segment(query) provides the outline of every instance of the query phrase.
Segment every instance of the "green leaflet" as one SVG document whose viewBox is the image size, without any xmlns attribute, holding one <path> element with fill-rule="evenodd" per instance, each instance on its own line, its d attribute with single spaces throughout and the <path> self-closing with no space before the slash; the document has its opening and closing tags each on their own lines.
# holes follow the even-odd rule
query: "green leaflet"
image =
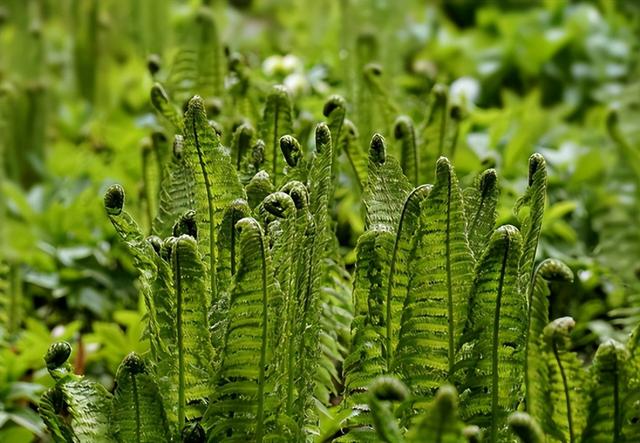
<svg viewBox="0 0 640 443">
<path fill-rule="evenodd" d="M 327 119 L 327 126 L 330 128 L 331 138 L 336 144 L 341 139 L 343 126 L 345 121 L 346 109 L 346 103 L 343 97 L 337 95 L 333 95 L 328 99 L 323 108 L 323 114 Z"/>
<path fill-rule="evenodd" d="M 358 132 L 354 124 L 346 118 L 343 125 L 342 135 L 339 142 L 340 151 L 345 153 L 352 168 L 359 188 L 363 190 L 367 182 L 367 158 L 360 145 Z"/>
<path fill-rule="evenodd" d="M 375 428 L 377 433 L 384 442 L 391 443 L 401 443 L 403 440 L 401 432 L 399 427 L 392 412 L 390 403 L 395 402 L 401 402 L 405 400 L 409 397 L 409 393 L 406 387 L 402 383 L 395 379 L 390 377 L 379 377 L 370 384 L 369 391 L 369 404 Z"/>
<path fill-rule="evenodd" d="M 511 415 L 508 420 L 509 427 L 513 433 L 517 435 L 519 439 L 522 443 L 545 443 L 545 438 L 540 427 L 534 419 L 526 413 L 516 412 Z"/>
<path fill-rule="evenodd" d="M 275 299 L 279 297 L 279 289 L 274 279 L 264 235 L 259 223 L 254 218 L 243 218 L 236 225 L 239 232 L 239 259 L 237 271 L 233 279 L 228 317 L 229 323 L 225 340 L 218 383 L 215 391 L 211 398 L 205 417 L 209 438 L 217 441 L 226 437 L 238 441 L 252 441 L 261 442 L 267 433 L 266 422 L 274 408 L 267 372 L 268 367 L 273 357 L 273 346 L 272 339 L 274 322 L 272 307 Z"/>
<path fill-rule="evenodd" d="M 294 180 L 302 182 L 306 181 L 308 172 L 307 169 L 307 165 L 304 159 L 304 154 L 298 141 L 293 136 L 285 135 L 280 138 L 280 147 L 286 162 L 285 174 L 288 181 Z"/>
<path fill-rule="evenodd" d="M 589 400 L 588 405 L 587 420 L 581 442 L 586 443 L 606 442 L 619 443 L 624 442 L 623 432 L 625 399 L 628 393 L 626 389 L 628 353 L 624 347 L 613 340 L 609 340 L 599 347 L 589 372 L 590 378 Z"/>
<path fill-rule="evenodd" d="M 469 245 L 475 257 L 479 259 L 494 229 L 497 213 L 497 206 L 499 194 L 499 188 L 497 182 L 497 175 L 495 169 L 488 169 L 476 177 L 473 186 L 464 191 L 465 212 L 467 221 L 467 229 Z"/>
<path fill-rule="evenodd" d="M 384 138 L 379 134 L 375 134 L 372 138 L 369 153 L 368 180 L 363 198 L 366 211 L 366 229 L 371 230 L 385 230 L 393 233 L 397 227 L 403 204 L 411 189 L 411 185 L 403 173 L 397 161 L 386 153 L 387 149 Z"/>
<path fill-rule="evenodd" d="M 458 401 L 456 389 L 450 385 L 443 385 L 438 391 L 417 425 L 410 432 L 407 436 L 407 441 L 415 443 L 429 442 L 450 443 L 465 443 L 467 440 L 463 433 L 463 425 L 459 418 L 458 411 Z"/>
<path fill-rule="evenodd" d="M 158 387 L 153 377 L 148 371 L 142 359 L 137 355 L 132 353 L 125 358 L 119 368 L 116 378 L 116 387 L 112 404 L 111 425 L 116 439 L 120 442 L 150 443 L 171 441 L 168 425 Z"/>
<path fill-rule="evenodd" d="M 176 135 L 173 144 L 173 153 L 169 164 L 165 169 L 160 187 L 158 207 L 158 212 L 153 222 L 152 231 L 155 234 L 163 238 L 170 235 L 172 227 L 179 215 L 183 214 L 187 211 L 196 208 L 196 196 L 197 192 L 196 183 L 196 176 L 193 170 L 189 166 L 183 154 L 184 146 L 184 138 L 180 135 Z"/>
<path fill-rule="evenodd" d="M 175 131 L 183 132 L 183 121 L 178 111 L 172 103 L 162 85 L 155 82 L 150 91 L 150 99 L 153 106 L 159 114 L 167 120 L 172 126 Z"/>
<path fill-rule="evenodd" d="M 209 301 L 207 296 L 206 275 L 205 266 L 198 251 L 197 244 L 193 237 L 186 235 L 171 240 L 171 260 L 173 271 L 176 302 L 177 348 L 178 370 L 178 424 L 180 429 L 185 425 L 185 419 L 199 416 L 203 411 L 201 405 L 209 393 L 209 375 L 213 356 L 208 331 L 208 311 Z"/>
<path fill-rule="evenodd" d="M 151 283 L 156 279 L 157 269 L 153 258 L 155 253 L 150 243 L 146 241 L 137 224 L 124 208 L 125 196 L 123 188 L 118 184 L 110 186 L 104 196 L 104 206 L 110 221 L 126 245 L 133 258 L 140 273 L 141 292 L 148 312 L 148 326 L 151 337 L 151 347 L 154 354 L 162 353 L 164 348 L 160 335 Z"/>
<path fill-rule="evenodd" d="M 250 152 L 254 144 L 255 130 L 249 123 L 243 123 L 237 127 L 233 133 L 231 144 L 231 157 L 234 164 L 235 164 L 236 170 L 240 171 L 241 167 L 241 163 L 246 154 Z"/>
<path fill-rule="evenodd" d="M 201 7 L 195 14 L 189 27 L 180 51 L 175 56 L 167 82 L 173 97 L 179 102 L 186 100 L 190 94 L 195 93 L 207 98 L 221 97 L 223 93 L 224 69 L 225 60 L 214 17 L 212 11 L 206 7 Z"/>
<path fill-rule="evenodd" d="M 571 317 L 563 317 L 555 320 L 544 328 L 544 338 L 545 344 L 543 356 L 549 369 L 547 384 L 540 391 L 541 398 L 547 402 L 544 406 L 550 417 L 541 416 L 542 424 L 548 434 L 554 434 L 559 435 L 561 441 L 572 443 L 577 442 L 585 423 L 586 401 L 583 389 L 586 380 L 583 374 L 582 364 L 577 355 L 569 351 L 570 341 L 570 334 L 576 324 Z M 537 358 L 542 357 L 538 353 Z M 550 419 L 549 423 L 544 422 Z"/>
<path fill-rule="evenodd" d="M 537 247 L 543 219 L 546 194 L 547 178 L 546 163 L 542 155 L 535 153 L 529 158 L 529 184 L 525 194 L 518 199 L 514 208 L 515 215 L 518 215 L 524 206 L 528 206 L 528 212 L 522 221 L 523 245 L 522 256 L 520 260 L 521 287 L 527 294 L 531 292 L 530 287 L 534 284 L 533 279 L 534 267 Z"/>
<path fill-rule="evenodd" d="M 409 281 L 402 319 L 397 354 L 397 366 L 421 395 L 426 395 L 452 376 L 456 352 L 460 346 L 464 326 L 467 316 L 467 305 L 473 272 L 474 260 L 467 241 L 462 194 L 453 168 L 446 158 L 440 158 L 437 164 L 436 181 L 423 206 L 421 224 L 416 234 L 415 243 L 409 262 Z"/>
<path fill-rule="evenodd" d="M 113 442 L 112 434 L 109 419 L 112 396 L 101 384 L 93 382 L 72 373 L 71 367 L 67 361 L 72 349 L 68 343 L 61 342 L 51 345 L 45 357 L 45 361 L 50 374 L 56 382 L 55 390 L 59 392 L 47 397 L 43 406 L 44 418 L 52 422 L 52 412 L 63 411 L 66 417 L 65 421 L 69 423 L 69 433 L 58 425 L 63 436 L 73 435 L 73 443 L 104 443 Z M 47 402 L 54 400 L 53 410 Z M 62 420 L 62 416 L 58 415 L 58 420 Z"/>
<path fill-rule="evenodd" d="M 489 427 L 489 442 L 498 442 L 498 434 L 505 421 L 507 414 L 514 410 L 520 401 L 520 391 L 522 379 L 522 366 L 524 362 L 524 336 L 526 324 L 522 321 L 526 316 L 526 298 L 519 288 L 518 283 L 519 269 L 518 264 L 521 254 L 522 240 L 519 232 L 515 227 L 508 225 L 497 229 L 491 237 L 489 244 L 477 265 L 469 305 L 469 317 L 462 342 L 471 344 L 471 350 L 468 357 L 463 351 L 463 366 L 467 372 L 463 383 L 467 391 L 463 412 L 463 416 L 470 419 L 472 423 Z"/>
<path fill-rule="evenodd" d="M 420 169 L 419 174 L 420 182 L 424 182 L 430 178 L 433 174 L 433 165 L 440 156 L 453 156 L 453 150 L 451 133 L 454 129 L 449 114 L 448 88 L 442 84 L 434 85 L 430 94 L 430 101 L 425 120 L 418 131 L 418 135 L 420 150 L 420 156 L 419 161 Z"/>
<path fill-rule="evenodd" d="M 410 276 L 409 265 L 412 251 L 415 246 L 414 237 L 419 228 L 422 206 L 432 189 L 432 185 L 423 185 L 414 189 L 408 196 L 403 206 L 397 230 L 391 258 L 387 283 L 387 292 L 385 301 L 386 317 L 386 336 L 385 351 L 388 371 L 392 371 L 393 363 L 393 354 L 397 346 L 400 330 L 402 311 L 404 307 Z"/>
<path fill-rule="evenodd" d="M 291 99 L 287 91 L 283 86 L 278 85 L 273 87 L 266 100 L 263 117 L 259 129 L 260 136 L 265 143 L 265 164 L 275 189 L 281 184 L 281 178 L 284 167 L 284 162 L 279 153 L 280 149 L 279 142 L 280 138 L 284 135 L 293 133 L 293 129 L 292 108 Z"/>
<path fill-rule="evenodd" d="M 416 142 L 416 136 L 414 126 L 410 117 L 406 116 L 401 116 L 396 119 L 394 126 L 394 136 L 396 140 L 400 142 L 400 163 L 403 171 L 413 185 L 417 186 L 421 184 L 419 172 L 420 172 L 420 154 Z"/>
<path fill-rule="evenodd" d="M 216 236 L 218 227 L 225 209 L 232 201 L 238 198 L 245 198 L 245 194 L 228 154 L 223 148 L 215 131 L 208 122 L 204 107 L 204 102 L 200 97 L 194 96 L 189 102 L 185 117 L 184 155 L 188 165 L 195 174 L 197 188 L 196 193 L 196 214 L 198 218 L 199 248 L 208 265 L 206 269 L 211 270 L 210 292 L 216 297 L 217 288 L 215 267 L 216 259 Z"/>
<path fill-rule="evenodd" d="M 60 415 L 64 406 L 63 396 L 61 390 L 56 387 L 49 389 L 42 394 L 38 407 L 38 413 L 43 420 L 52 438 L 55 443 L 69 443 L 77 440 L 69 426 L 64 421 Z"/>
<path fill-rule="evenodd" d="M 548 283 L 555 281 L 573 281 L 573 273 L 564 263 L 553 259 L 547 259 L 538 265 L 534 274 L 534 283 L 531 287 L 531 291 L 528 295 L 529 300 L 527 340 L 526 344 L 524 374 L 526 409 L 534 417 L 546 428 L 551 418 L 548 414 L 550 410 L 546 397 L 549 390 L 549 376 L 546 362 L 540 356 L 542 345 L 542 333 L 549 320 L 549 293 Z"/>
<path fill-rule="evenodd" d="M 346 393 L 351 405 L 366 401 L 361 393 L 365 390 L 375 377 L 387 372 L 387 362 L 384 354 L 387 311 L 385 305 L 390 267 L 390 258 L 395 238 L 391 232 L 374 230 L 369 230 L 360 236 L 356 250 L 357 254 L 353 296 L 356 316 L 351 326 L 352 336 L 352 348 L 344 363 Z"/>
</svg>

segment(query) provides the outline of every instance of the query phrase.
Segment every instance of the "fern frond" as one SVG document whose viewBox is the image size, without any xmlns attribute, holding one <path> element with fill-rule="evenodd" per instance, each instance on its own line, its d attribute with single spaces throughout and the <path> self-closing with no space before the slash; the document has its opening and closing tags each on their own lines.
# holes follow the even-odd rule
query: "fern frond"
<svg viewBox="0 0 640 443">
<path fill-rule="evenodd" d="M 341 139 L 339 141 L 340 151 L 345 153 L 354 173 L 358 185 L 361 191 L 363 190 L 367 182 L 367 158 L 361 147 L 358 132 L 354 124 L 350 120 L 346 119 L 344 120 Z"/>
<path fill-rule="evenodd" d="M 540 389 L 539 394 L 546 403 L 540 407 L 546 409 L 546 414 L 538 417 L 548 434 L 559 434 L 561 440 L 571 443 L 577 442 L 585 423 L 586 403 L 584 396 L 583 387 L 586 381 L 582 368 L 582 364 L 576 355 L 568 350 L 570 343 L 570 334 L 576 324 L 571 317 L 563 317 L 555 320 L 545 327 L 543 335 L 545 344 L 542 355 L 548 368 L 548 378 L 546 385 Z M 541 357 L 539 352 L 537 358 Z"/>
<path fill-rule="evenodd" d="M 237 127 L 233 133 L 230 150 L 232 160 L 237 170 L 240 171 L 242 159 L 250 152 L 254 144 L 255 135 L 255 129 L 248 123 L 243 123 Z"/>
<path fill-rule="evenodd" d="M 581 443 L 612 442 L 623 442 L 624 406 L 624 401 L 628 393 L 626 383 L 628 379 L 627 366 L 629 356 L 625 348 L 620 343 L 610 340 L 600 345 L 598 349 L 593 363 L 589 372 L 590 377 L 588 409 L 586 425 L 582 437 Z"/>
<path fill-rule="evenodd" d="M 514 208 L 515 215 L 518 215 L 523 207 L 528 207 L 528 211 L 525 217 L 522 221 L 523 245 L 522 256 L 520 260 L 521 286 L 528 295 L 531 291 L 531 286 L 534 284 L 533 279 L 534 267 L 538 242 L 542 225 L 546 197 L 547 177 L 546 163 L 544 157 L 538 153 L 534 153 L 529 160 L 529 176 L 528 187 L 524 195 L 519 198 Z"/>
<path fill-rule="evenodd" d="M 509 417 L 508 422 L 509 427 L 513 433 L 517 435 L 519 439 L 522 443 L 545 443 L 545 438 L 540 427 L 534 419 L 526 413 L 520 412 L 515 412 Z"/>
<path fill-rule="evenodd" d="M 394 138 L 401 143 L 400 152 L 400 161 L 403 172 L 415 187 L 421 184 L 419 173 L 420 169 L 420 163 L 419 152 L 416 140 L 416 136 L 413 122 L 410 117 L 406 116 L 397 117 L 394 127 Z"/>
<path fill-rule="evenodd" d="M 170 123 L 175 131 L 181 133 L 183 132 L 183 121 L 178 111 L 171 102 L 165 90 L 160 83 L 156 83 L 151 87 L 150 99 L 153 106 L 160 115 Z"/>
<path fill-rule="evenodd" d="M 341 139 L 343 126 L 345 121 L 346 109 L 346 103 L 343 97 L 337 95 L 333 95 L 328 99 L 323 108 L 323 114 L 327 119 L 327 126 L 330 128 L 331 138 L 337 145 Z M 338 151 L 336 148 L 336 154 Z"/>
<path fill-rule="evenodd" d="M 531 287 L 532 292 L 528 294 L 529 299 L 527 340 L 526 344 L 524 369 L 525 398 L 527 411 L 540 422 L 545 429 L 551 418 L 548 414 L 550 410 L 547 399 L 549 376 L 547 364 L 540 356 L 543 343 L 542 334 L 545 327 L 549 322 L 549 302 L 548 298 L 550 294 L 548 286 L 549 282 L 560 281 L 573 281 L 573 272 L 563 262 L 553 259 L 547 259 L 538 265 L 534 274 L 534 283 Z"/>
<path fill-rule="evenodd" d="M 159 391 L 153 375 L 149 373 L 142 359 L 133 352 L 125 358 L 119 368 L 116 377 L 116 387 L 112 404 L 111 424 L 116 439 L 120 442 L 134 442 L 138 443 L 147 442 L 171 442 L 171 436 Z"/>
<path fill-rule="evenodd" d="M 469 317 L 465 331 L 463 342 L 471 345 L 470 360 L 466 361 L 463 354 L 463 367 L 467 372 L 464 383 L 467 390 L 463 413 L 473 424 L 490 427 L 490 441 L 495 442 L 505 423 L 506 416 L 515 409 L 521 400 L 522 366 L 524 362 L 524 340 L 526 324 L 522 321 L 526 316 L 526 297 L 519 287 L 518 280 L 522 241 L 519 231 L 513 226 L 507 225 L 499 228 L 494 232 L 486 249 L 476 268 L 469 306 Z"/>
<path fill-rule="evenodd" d="M 376 432 L 384 443 L 402 443 L 404 440 L 400 429 L 391 409 L 391 403 L 405 401 L 409 396 L 408 390 L 401 382 L 394 378 L 390 377 L 379 377 L 370 384 L 369 391 L 369 405 Z"/>
<path fill-rule="evenodd" d="M 202 405 L 209 394 L 209 375 L 213 357 L 213 353 L 208 332 L 208 310 L 209 302 L 206 281 L 206 268 L 197 247 L 195 239 L 187 234 L 173 239 L 171 259 L 173 271 L 176 300 L 177 347 L 178 371 L 178 424 L 180 429 L 185 425 L 185 418 L 193 418 L 201 415 L 203 411 Z"/>
<path fill-rule="evenodd" d="M 293 180 L 303 182 L 307 181 L 308 169 L 304 156 L 304 153 L 299 143 L 293 136 L 285 135 L 280 138 L 280 147 L 286 162 L 287 166 L 285 170 L 287 181 Z"/>
<path fill-rule="evenodd" d="M 388 155 L 385 140 L 379 133 L 372 136 L 369 152 L 368 179 L 363 199 L 366 210 L 366 230 L 383 230 L 394 233 L 397 227 L 403 204 L 411 190 L 411 186 L 398 163 L 392 156 Z"/>
<path fill-rule="evenodd" d="M 293 133 L 292 105 L 290 95 L 283 86 L 275 85 L 267 97 L 262 120 L 259 129 L 260 136 L 265 143 L 265 164 L 275 189 L 281 184 L 281 179 L 284 167 L 284 160 L 280 157 L 279 150 L 280 152 L 279 140 L 284 135 Z"/>
<path fill-rule="evenodd" d="M 251 218 L 242 218 L 236 225 L 239 232 L 239 258 L 237 271 L 233 278 L 228 316 L 229 322 L 225 340 L 217 386 L 211 398 L 205 417 L 209 438 L 214 440 L 249 441 L 261 442 L 267 433 L 266 421 L 275 408 L 267 373 L 274 353 L 272 338 L 275 320 L 272 308 L 275 299 L 280 297 L 278 287 L 274 277 L 264 234 L 258 222 Z"/>
<path fill-rule="evenodd" d="M 423 206 L 423 212 L 420 226 L 416 235 L 414 251 L 410 263 L 411 269 L 397 352 L 397 365 L 420 395 L 429 395 L 431 391 L 453 375 L 456 351 L 461 346 L 461 339 L 467 315 L 467 305 L 473 272 L 474 260 L 466 237 L 463 198 L 453 167 L 445 157 L 437 162 L 436 181 Z"/>
<path fill-rule="evenodd" d="M 464 443 L 468 440 L 464 434 L 464 428 L 463 424 L 460 420 L 458 412 L 458 398 L 456 389 L 450 385 L 444 385 L 437 392 L 434 399 L 430 404 L 417 425 L 407 434 L 407 441 L 411 443 L 429 442 L 452 443 Z"/>
<path fill-rule="evenodd" d="M 433 165 L 440 156 L 450 156 L 452 153 L 450 131 L 448 88 L 442 84 L 435 84 L 430 94 L 430 101 L 425 120 L 420 127 L 418 131 L 418 135 L 420 150 L 420 157 L 419 161 L 420 169 L 419 174 L 420 182 L 424 182 L 433 176 Z"/>
<path fill-rule="evenodd" d="M 38 412 L 55 443 L 72 443 L 78 440 L 71 429 L 61 416 L 64 406 L 63 394 L 59 388 L 53 387 L 44 392 L 41 397 L 38 406 Z"/>
<path fill-rule="evenodd" d="M 476 177 L 472 187 L 465 189 L 464 195 L 466 219 L 468 224 L 467 229 L 469 244 L 475 258 L 480 258 L 485 247 L 494 229 L 497 215 L 497 206 L 499 195 L 499 189 L 497 181 L 497 175 L 495 169 L 488 169 Z"/>
</svg>

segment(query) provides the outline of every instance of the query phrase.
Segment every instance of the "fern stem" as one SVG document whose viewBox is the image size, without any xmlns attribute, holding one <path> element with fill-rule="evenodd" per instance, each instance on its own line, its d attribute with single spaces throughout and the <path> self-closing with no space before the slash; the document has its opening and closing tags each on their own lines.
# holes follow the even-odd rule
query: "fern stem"
<svg viewBox="0 0 640 443">
<path fill-rule="evenodd" d="M 449 176 L 447 194 L 447 206 L 446 233 L 445 247 L 446 259 L 447 289 L 448 326 L 448 361 L 449 365 L 448 372 L 448 376 L 451 377 L 454 366 L 454 328 L 454 317 L 452 285 L 452 273 L 451 266 L 450 237 L 451 233 L 450 229 L 451 217 L 451 195 L 452 191 L 451 180 L 451 176 Z"/>
<path fill-rule="evenodd" d="M 267 290 L 267 267 L 263 234 L 260 232 L 259 236 L 262 261 L 262 289 L 263 293 L 262 332 L 262 339 L 259 368 L 258 385 L 258 401 L 256 417 L 257 424 L 256 435 L 256 442 L 261 443 L 263 438 L 264 404 L 264 394 L 265 372 L 267 335 L 268 331 L 267 318 L 268 295 Z"/>
<path fill-rule="evenodd" d="M 208 174 L 204 158 L 205 154 L 202 150 L 202 147 L 199 140 L 196 124 L 196 118 L 192 118 L 192 130 L 194 138 L 194 143 L 197 150 L 198 157 L 202 172 L 207 196 L 207 202 L 209 222 L 208 224 L 209 232 L 209 254 L 210 286 L 211 300 L 216 300 L 217 273 L 215 271 L 215 239 L 214 212 L 212 203 L 213 199 L 211 188 L 211 181 Z"/>
<path fill-rule="evenodd" d="M 555 341 L 553 343 L 553 351 L 556 362 L 559 368 L 560 374 L 562 379 L 565 398 L 567 410 L 567 416 L 569 432 L 570 443 L 574 443 L 575 439 L 574 435 L 572 415 L 571 402 L 568 383 L 565 371 L 559 356 L 557 345 Z"/>
<path fill-rule="evenodd" d="M 174 262 L 175 288 L 177 303 L 176 321 L 177 327 L 178 369 L 178 423 L 179 429 L 183 429 L 185 422 L 185 362 L 183 336 L 183 303 L 179 255 L 177 245 L 174 245 L 175 250 L 174 257 Z"/>
<path fill-rule="evenodd" d="M 141 443 L 142 442 L 141 433 L 141 425 L 140 410 L 138 389 L 136 380 L 134 372 L 129 374 L 131 378 L 132 386 L 132 394 L 134 398 L 135 410 L 136 434 L 136 442 Z"/>
<path fill-rule="evenodd" d="M 499 326 L 500 314 L 505 273 L 510 245 L 510 238 L 508 234 L 505 237 L 505 243 L 497 294 L 494 318 L 492 346 L 492 395 L 491 418 L 491 435 L 490 442 L 494 443 L 497 442 L 497 419 L 498 413 L 499 391 L 498 355 L 499 345 Z"/>
</svg>

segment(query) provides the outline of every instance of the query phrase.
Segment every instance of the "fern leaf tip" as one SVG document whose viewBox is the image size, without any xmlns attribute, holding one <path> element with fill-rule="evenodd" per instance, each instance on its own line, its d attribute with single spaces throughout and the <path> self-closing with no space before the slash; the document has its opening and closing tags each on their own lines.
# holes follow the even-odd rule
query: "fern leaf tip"
<svg viewBox="0 0 640 443">
<path fill-rule="evenodd" d="M 106 192 L 104 198 L 104 205 L 106 210 L 109 215 L 119 215 L 122 211 L 124 206 L 125 196 L 124 190 L 122 186 L 118 184 L 114 184 L 109 187 Z"/>
<path fill-rule="evenodd" d="M 289 135 L 283 135 L 279 141 L 281 150 L 284 156 L 285 160 L 290 167 L 296 167 L 302 155 L 302 151 L 299 142 L 293 136 Z"/>
<path fill-rule="evenodd" d="M 124 359 L 121 364 L 120 370 L 126 371 L 132 375 L 144 373 L 146 369 L 146 366 L 143 359 L 135 352 L 130 352 Z"/>
<path fill-rule="evenodd" d="M 520 438 L 523 443 L 544 443 L 544 435 L 539 425 L 529 414 L 522 412 L 515 412 L 509 416 L 508 423 L 509 428 Z"/>
<path fill-rule="evenodd" d="M 379 400 L 394 401 L 405 401 L 410 395 L 408 388 L 401 381 L 394 377 L 386 376 L 382 376 L 375 379 L 371 384 L 368 391 Z"/>
<path fill-rule="evenodd" d="M 327 101 L 324 105 L 323 110 L 323 115 L 328 118 L 332 112 L 336 109 L 341 108 L 346 108 L 346 101 L 342 96 L 338 95 L 332 95 Z"/>
<path fill-rule="evenodd" d="M 316 143 L 316 149 L 321 153 L 321 147 L 331 143 L 331 135 L 329 127 L 324 123 L 319 123 L 316 127 L 315 137 Z"/>
<path fill-rule="evenodd" d="M 371 161 L 377 164 L 381 164 L 385 163 L 386 159 L 386 146 L 384 137 L 380 133 L 375 133 L 372 137 L 371 141 L 370 146 L 369 154 Z"/>
<path fill-rule="evenodd" d="M 63 365 L 68 359 L 70 355 L 72 350 L 71 345 L 67 342 L 57 342 L 50 345 L 44 358 L 47 368 L 51 370 L 56 369 Z"/>
</svg>

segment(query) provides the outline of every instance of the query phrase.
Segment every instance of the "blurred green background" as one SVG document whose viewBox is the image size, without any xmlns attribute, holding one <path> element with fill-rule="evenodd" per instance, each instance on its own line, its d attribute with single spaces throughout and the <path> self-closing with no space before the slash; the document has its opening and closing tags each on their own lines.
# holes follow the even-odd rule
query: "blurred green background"
<svg viewBox="0 0 640 443">
<path fill-rule="evenodd" d="M 261 113 L 263 99 L 272 84 L 284 84 L 294 99 L 295 126 L 302 142 L 322 115 L 322 104 L 336 92 L 348 99 L 348 117 L 358 125 L 362 142 L 367 143 L 374 129 L 394 141 L 390 123 L 401 114 L 423 121 L 434 84 L 446 86 L 459 126 L 450 153 L 461 179 L 468 184 L 477 172 L 489 166 L 497 168 L 503 189 L 500 223 L 516 220 L 509 208 L 526 186 L 527 156 L 536 151 L 546 156 L 550 172 L 549 196 L 539 256 L 564 259 L 578 275 L 573 285 L 552 288 L 552 317 L 571 314 L 578 322 L 574 343 L 587 360 L 600 341 L 612 337 L 622 340 L 630 325 L 640 321 L 640 1 L 548 1 L 288 0 L 183 1 L 155 0 L 1 0 L 0 5 L 0 321 L 0 442 L 47 441 L 35 405 L 47 382 L 42 357 L 51 342 L 64 339 L 74 343 L 75 370 L 111 385 L 118 364 L 129 351 L 144 351 L 135 269 L 103 212 L 101 196 L 110 183 L 120 182 L 128 191 L 128 208 L 141 219 L 146 219 L 142 160 L 163 129 L 149 104 L 149 91 L 155 79 L 171 79 L 177 57 L 202 30 L 201 7 L 210 7 L 224 50 L 224 85 L 230 94 L 250 88 L 250 112 Z M 363 229 L 360 196 L 352 177 L 345 175 L 337 192 L 335 216 L 345 261 L 351 265 L 356 238 Z M 214 120 L 221 105 L 214 100 L 211 104 Z M 184 85 L 184 99 L 189 95 L 191 85 Z"/>
</svg>

